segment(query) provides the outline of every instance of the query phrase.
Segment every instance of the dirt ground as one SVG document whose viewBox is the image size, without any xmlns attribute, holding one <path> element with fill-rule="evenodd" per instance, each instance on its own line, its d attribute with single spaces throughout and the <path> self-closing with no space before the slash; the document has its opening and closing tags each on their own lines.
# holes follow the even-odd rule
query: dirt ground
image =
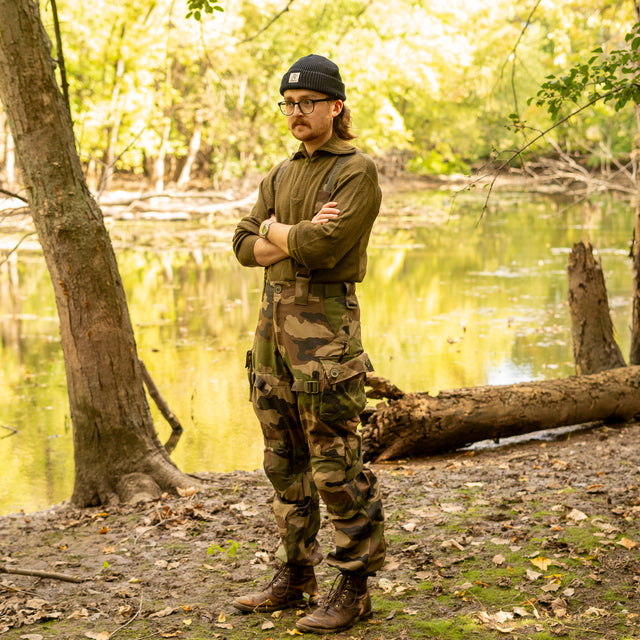
<svg viewBox="0 0 640 640">
<path fill-rule="evenodd" d="M 374 466 L 384 487 L 389 553 L 384 570 L 371 579 L 374 618 L 334 637 L 343 639 L 474 638 L 603 638 L 621 640 L 640 636 L 640 428 L 638 424 L 577 430 L 548 441 L 539 440 Z M 197 475 L 201 488 L 190 496 L 164 497 L 155 503 L 78 511 L 62 504 L 48 511 L 0 518 L 0 637 L 25 640 L 92 638 L 276 639 L 292 637 L 298 611 L 243 615 L 233 610 L 232 599 L 269 581 L 273 571 L 275 531 L 269 507 L 270 489 L 262 471 Z M 78 578 L 80 582 L 16 574 L 16 570 L 53 572 Z M 334 581 L 334 572 L 321 563 L 317 574 L 324 593 Z M 324 550 L 330 549 L 331 533 L 326 517 L 320 534 Z"/>
</svg>

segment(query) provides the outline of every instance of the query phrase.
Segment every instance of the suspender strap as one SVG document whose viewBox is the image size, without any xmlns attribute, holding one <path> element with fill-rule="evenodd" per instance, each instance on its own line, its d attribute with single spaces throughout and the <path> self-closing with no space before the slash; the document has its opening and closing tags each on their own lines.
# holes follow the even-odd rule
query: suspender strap
<svg viewBox="0 0 640 640">
<path fill-rule="evenodd" d="M 332 169 L 327 178 L 323 187 L 319 190 L 315 207 L 314 214 L 318 212 L 326 202 L 328 202 L 333 188 L 334 182 L 339 172 L 345 163 L 351 158 L 353 154 L 339 155 Z"/>
<path fill-rule="evenodd" d="M 283 162 L 278 170 L 274 183 L 274 193 L 275 193 L 280 182 L 286 170 L 291 162 L 289 158 L 283 161 Z"/>
<path fill-rule="evenodd" d="M 319 190 L 314 210 L 314 215 L 320 211 L 325 203 L 329 201 L 335 180 L 339 172 L 345 163 L 351 158 L 353 154 L 346 154 L 338 156 L 321 190 Z M 309 288 L 312 274 L 310 269 L 302 267 L 296 272 L 295 287 L 295 304 L 300 305 L 308 305 Z M 291 161 L 288 159 L 283 162 L 278 171 L 274 183 L 274 191 L 276 190 L 281 180 L 283 175 Z"/>
</svg>

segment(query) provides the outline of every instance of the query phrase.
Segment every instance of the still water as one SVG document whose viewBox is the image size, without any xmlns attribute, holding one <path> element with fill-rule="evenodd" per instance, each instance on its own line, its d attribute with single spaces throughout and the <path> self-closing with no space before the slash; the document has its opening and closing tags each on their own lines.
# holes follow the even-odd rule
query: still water
<svg viewBox="0 0 640 640">
<path fill-rule="evenodd" d="M 494 195 L 489 211 L 481 221 L 482 196 L 461 195 L 452 209 L 449 193 L 416 191 L 388 196 L 373 235 L 366 282 L 357 289 L 362 308 L 363 341 L 378 373 L 406 391 L 427 391 L 488 384 L 502 384 L 567 376 L 573 373 L 566 271 L 568 254 L 575 241 L 590 241 L 596 249 L 604 267 L 614 324 L 623 354 L 629 351 L 631 272 L 627 255 L 634 216 L 628 204 L 603 197 L 575 205 L 520 193 Z M 262 273 L 239 267 L 229 248 L 234 220 L 215 227 L 190 223 L 111 222 L 110 229 L 128 298 L 140 356 L 185 430 L 173 458 L 184 471 L 252 470 L 261 466 L 261 437 L 249 403 L 243 356 L 251 344 L 259 301 Z M 73 446 L 53 291 L 39 251 L 20 248 L 0 269 L 0 514 L 45 508 L 68 498 L 73 488 Z M 171 430 L 152 406 L 160 438 L 166 440 Z"/>
</svg>

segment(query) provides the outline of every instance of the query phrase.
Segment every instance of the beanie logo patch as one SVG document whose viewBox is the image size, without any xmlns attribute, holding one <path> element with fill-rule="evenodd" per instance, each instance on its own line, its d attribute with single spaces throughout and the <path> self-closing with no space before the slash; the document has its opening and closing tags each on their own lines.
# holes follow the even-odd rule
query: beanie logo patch
<svg viewBox="0 0 640 640">
<path fill-rule="evenodd" d="M 289 76 L 289 82 L 292 83 L 297 83 L 299 82 L 300 74 L 299 72 L 292 72 Z"/>
</svg>

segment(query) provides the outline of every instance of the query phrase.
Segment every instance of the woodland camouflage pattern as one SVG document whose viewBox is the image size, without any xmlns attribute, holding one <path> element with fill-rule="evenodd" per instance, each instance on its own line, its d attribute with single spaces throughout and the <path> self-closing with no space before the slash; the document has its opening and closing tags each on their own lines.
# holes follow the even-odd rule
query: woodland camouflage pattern
<svg viewBox="0 0 640 640">
<path fill-rule="evenodd" d="M 321 285 L 310 291 L 307 305 L 295 304 L 295 284 L 266 282 L 253 348 L 246 354 L 253 406 L 262 427 L 265 444 L 264 469 L 276 491 L 273 508 L 282 543 L 277 555 L 283 562 L 314 566 L 323 559 L 315 539 L 320 525 L 319 496 L 324 502 L 336 533 L 336 548 L 328 557 L 328 563 L 342 570 L 372 574 L 382 566 L 385 554 L 381 492 L 375 476 L 362 462 L 358 415 L 365 406 L 365 373 L 374 369 L 362 347 L 358 304 L 353 283 Z"/>
</svg>

